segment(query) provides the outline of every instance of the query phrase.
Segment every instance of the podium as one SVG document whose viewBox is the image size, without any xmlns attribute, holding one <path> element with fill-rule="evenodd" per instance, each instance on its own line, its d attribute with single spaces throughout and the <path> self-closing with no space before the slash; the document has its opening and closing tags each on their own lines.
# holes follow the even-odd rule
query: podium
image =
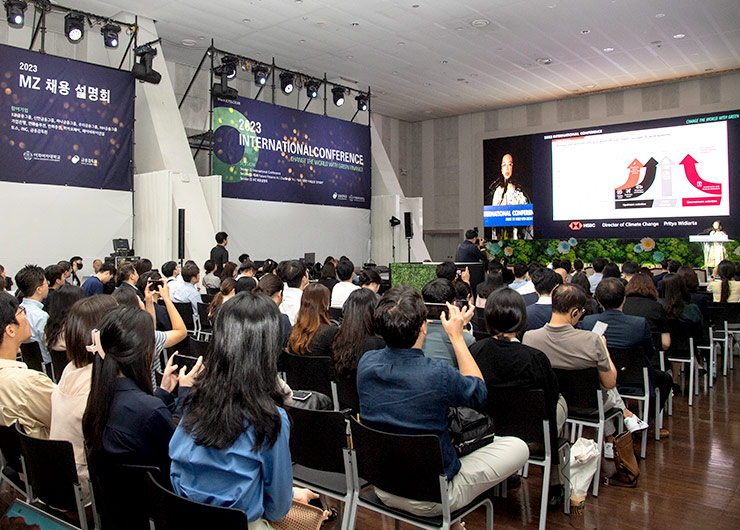
<svg viewBox="0 0 740 530">
<path fill-rule="evenodd" d="M 703 243 L 705 266 L 708 276 L 710 267 L 713 268 L 726 258 L 726 251 L 723 243 L 731 241 L 725 232 L 721 232 L 707 234 L 689 235 L 689 242 Z"/>
</svg>

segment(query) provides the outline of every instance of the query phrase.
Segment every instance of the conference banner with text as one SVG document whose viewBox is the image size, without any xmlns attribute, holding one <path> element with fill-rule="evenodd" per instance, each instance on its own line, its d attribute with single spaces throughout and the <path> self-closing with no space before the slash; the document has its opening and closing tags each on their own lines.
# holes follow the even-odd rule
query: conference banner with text
<svg viewBox="0 0 740 530">
<path fill-rule="evenodd" d="M 254 100 L 239 97 L 234 100 L 214 98 L 213 121 L 213 174 L 223 176 L 223 197 L 370 209 L 371 193 L 371 165 L 370 132 L 368 127 L 350 122 Z"/>
<path fill-rule="evenodd" d="M 135 84 L 129 72 L 6 46 L 0 44 L 0 89 L 2 93 L 0 110 L 0 180 L 21 183 L 45 184 L 128 191 L 132 189 L 132 154 Z"/>
</svg>

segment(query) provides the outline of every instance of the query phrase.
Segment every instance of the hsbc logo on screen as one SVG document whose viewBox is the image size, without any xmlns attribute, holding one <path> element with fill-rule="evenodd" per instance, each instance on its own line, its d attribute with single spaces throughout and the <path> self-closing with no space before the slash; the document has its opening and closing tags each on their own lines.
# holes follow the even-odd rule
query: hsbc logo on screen
<svg viewBox="0 0 740 530">
<path fill-rule="evenodd" d="M 597 227 L 595 223 L 583 223 L 579 221 L 573 221 L 568 225 L 571 230 L 574 231 L 579 231 L 583 229 L 593 228 Z"/>
</svg>

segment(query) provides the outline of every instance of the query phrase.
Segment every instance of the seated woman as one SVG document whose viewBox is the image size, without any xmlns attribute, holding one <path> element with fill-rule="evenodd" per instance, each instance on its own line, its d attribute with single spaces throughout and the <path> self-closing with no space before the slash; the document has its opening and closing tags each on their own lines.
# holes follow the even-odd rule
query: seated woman
<svg viewBox="0 0 740 530">
<path fill-rule="evenodd" d="M 277 383 L 277 360 L 281 347 L 281 323 L 277 305 L 266 295 L 245 292 L 238 295 L 221 309 L 214 323 L 213 340 L 209 361 L 185 401 L 185 414 L 170 442 L 169 451 L 172 462 L 170 476 L 175 493 L 196 501 L 243 510 L 247 514 L 250 530 L 273 528 L 269 521 L 279 521 L 288 515 L 293 500 L 305 503 L 318 496 L 306 489 L 292 487 L 292 466 L 289 443 L 290 422 L 282 406 L 283 395 Z"/>
<path fill-rule="evenodd" d="M 684 265 L 680 267 L 677 273 L 684 281 L 690 295 L 691 303 L 695 304 L 701 310 L 702 314 L 706 314 L 708 310 L 708 297 L 703 293 L 699 293 L 699 282 L 696 271 L 692 268 Z"/>
<path fill-rule="evenodd" d="M 323 285 L 316 283 L 307 286 L 304 290 L 301 299 L 300 308 L 295 323 L 292 328 L 288 342 L 289 352 L 301 355 L 326 356 L 331 356 L 331 343 L 338 328 L 330 323 L 328 311 L 331 295 L 328 289 Z"/>
<path fill-rule="evenodd" d="M 567 406 L 564 398 L 560 395 L 556 376 L 546 355 L 537 349 L 521 344 L 515 336 L 526 328 L 526 308 L 522 295 L 508 288 L 501 288 L 488 295 L 485 310 L 485 319 L 491 337 L 477 342 L 471 346 L 470 351 L 479 367 L 488 388 L 505 387 L 523 390 L 543 389 L 548 409 L 551 440 L 556 440 L 567 418 Z M 563 489 L 557 462 L 553 459 L 553 471 L 551 475 L 549 502 L 554 508 L 563 503 Z"/>
<path fill-rule="evenodd" d="M 230 262 L 225 263 L 223 267 L 222 273 L 220 277 L 220 281 L 223 282 L 227 278 L 235 278 L 238 271 L 238 267 L 236 263 L 228 261 Z"/>
<path fill-rule="evenodd" d="M 104 313 L 118 305 L 111 295 L 95 295 L 81 300 L 70 308 L 65 322 L 64 333 L 64 341 L 69 362 L 62 373 L 59 382 L 52 394 L 50 439 L 67 440 L 73 445 L 78 477 L 83 491 L 83 500 L 86 505 L 90 502 L 89 477 L 82 427 L 82 420 L 90 391 L 93 365 L 93 353 L 88 350 L 88 346 L 91 341 L 91 331 L 97 327 Z"/>
<path fill-rule="evenodd" d="M 323 265 L 318 282 L 328 288 L 330 292 L 333 288 L 339 281 L 337 277 L 335 264 L 331 261 L 329 261 Z"/>
<path fill-rule="evenodd" d="M 223 303 L 235 296 L 236 280 L 232 277 L 227 277 L 219 284 L 219 292 L 215 295 L 208 308 L 208 314 L 209 320 L 213 321 L 216 313 Z"/>
<path fill-rule="evenodd" d="M 94 338 L 92 347 L 97 354 L 92 371 L 92 384 L 83 419 L 83 430 L 89 465 L 94 473 L 96 466 L 127 464 L 132 465 L 155 466 L 164 472 L 169 469 L 168 445 L 175 428 L 171 414 L 175 409 L 175 396 L 171 393 L 179 383 L 179 394 L 183 397 L 200 371 L 203 362 L 200 358 L 189 373 L 184 366 L 178 373 L 173 355 L 166 365 L 160 387 L 153 391 L 151 374 L 155 351 L 154 324 L 150 314 L 137 308 L 129 307 L 118 307 L 107 312 L 100 323 L 98 339 Z"/>
<path fill-rule="evenodd" d="M 48 312 L 49 316 L 44 331 L 44 335 L 47 351 L 58 350 L 62 351 L 66 349 L 64 333 L 64 329 L 69 310 L 77 301 L 82 299 L 85 295 L 84 291 L 75 285 L 66 283 L 55 290 L 54 296 L 49 297 Z M 55 375 L 60 378 L 60 373 Z"/>
<path fill-rule="evenodd" d="M 255 291 L 265 294 L 271 298 L 278 307 L 282 302 L 284 284 L 280 278 L 273 274 L 269 274 L 262 277 Z M 280 312 L 283 339 L 281 343 L 285 349 L 287 344 L 292 328 L 289 318 L 286 314 Z"/>
<path fill-rule="evenodd" d="M 695 344 L 702 340 L 704 328 L 702 314 L 698 307 L 690 301 L 690 295 L 681 276 L 677 274 L 669 274 L 664 277 L 663 281 L 664 297 L 661 301 L 666 313 L 669 325 L 678 325 L 688 330 L 690 336 L 694 337 Z M 672 363 L 673 380 L 675 393 L 681 390 L 678 385 L 681 363 Z"/>
<path fill-rule="evenodd" d="M 359 279 L 359 285 L 362 287 L 370 290 L 377 294 L 382 283 L 382 280 L 378 272 L 374 269 L 366 269 L 361 271 L 358 277 Z"/>
<path fill-rule="evenodd" d="M 476 290 L 476 307 L 484 308 L 486 304 L 486 298 L 490 293 L 504 285 L 503 277 L 501 272 L 489 272 L 484 281 L 477 285 Z"/>
<path fill-rule="evenodd" d="M 735 303 L 740 302 L 740 282 L 734 280 L 735 272 L 735 267 L 734 263 L 728 260 L 723 260 L 716 268 L 713 275 L 713 280 L 707 286 L 707 291 L 713 293 L 713 302 L 726 302 Z"/>
<path fill-rule="evenodd" d="M 658 301 L 658 292 L 651 277 L 641 272 L 632 277 L 625 289 L 625 300 L 623 308 L 623 314 L 643 317 L 647 321 L 652 333 L 661 333 L 660 344 L 655 344 L 656 350 L 662 349 L 666 350 L 670 345 L 670 337 L 667 326 L 667 316 L 664 307 Z M 652 366 L 656 366 L 656 359 L 651 359 Z"/>
</svg>

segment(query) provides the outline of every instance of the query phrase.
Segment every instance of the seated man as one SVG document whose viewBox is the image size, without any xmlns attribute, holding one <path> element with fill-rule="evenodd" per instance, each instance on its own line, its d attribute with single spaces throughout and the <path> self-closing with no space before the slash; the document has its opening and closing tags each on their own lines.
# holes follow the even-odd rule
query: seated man
<svg viewBox="0 0 740 530">
<path fill-rule="evenodd" d="M 303 291 L 309 283 L 308 272 L 304 263 L 298 260 L 286 260 L 280 262 L 276 270 L 277 275 L 285 284 L 283 292 L 282 301 L 279 306 L 280 312 L 287 315 L 290 321 L 291 326 L 295 324 L 296 317 L 299 311 Z"/>
<path fill-rule="evenodd" d="M 105 286 L 114 278 L 116 273 L 114 264 L 110 262 L 105 262 L 100 266 L 98 271 L 94 275 L 89 277 L 82 285 L 82 289 L 87 297 L 99 294 L 105 294 Z"/>
<path fill-rule="evenodd" d="M 54 264 L 48 266 L 43 270 L 49 287 L 47 297 L 42 301 L 43 309 L 48 312 L 52 298 L 55 293 L 56 289 L 67 283 L 63 279 L 64 269 L 58 265 Z"/>
<path fill-rule="evenodd" d="M 194 319 L 198 321 L 198 303 L 202 303 L 202 299 L 200 294 L 194 286 L 200 281 L 200 271 L 198 266 L 194 262 L 190 261 L 183 264 L 182 275 L 184 283 L 178 287 L 172 296 L 172 301 L 178 303 L 183 303 L 187 302 L 191 303 L 193 309 Z"/>
<path fill-rule="evenodd" d="M 353 283 L 354 271 L 354 264 L 348 259 L 341 259 L 336 266 L 337 275 L 340 281 L 332 287 L 330 307 L 335 308 L 342 309 L 347 299 L 352 292 L 360 287 Z"/>
<path fill-rule="evenodd" d="M 426 305 L 429 317 L 427 321 L 427 333 L 423 343 L 422 348 L 425 356 L 434 360 L 442 360 L 457 368 L 457 362 L 453 347 L 448 336 L 443 327 L 440 318 L 441 313 L 447 310 L 447 304 L 453 304 L 456 299 L 455 285 L 449 280 L 442 278 L 438 278 L 426 284 L 422 290 L 422 296 Z M 474 336 L 466 331 L 463 335 L 466 346 L 470 347 L 475 341 Z"/>
<path fill-rule="evenodd" d="M 583 320 L 583 329 L 592 330 L 597 321 L 602 321 L 608 325 L 604 335 L 608 348 L 640 348 L 645 354 L 644 366 L 648 367 L 648 372 L 652 389 L 656 386 L 660 389 L 661 397 L 660 405 L 662 410 L 672 390 L 672 377 L 669 373 L 654 369 L 649 361 L 654 352 L 654 347 L 651 331 L 647 320 L 643 317 L 624 314 L 622 310 L 625 302 L 625 286 L 616 278 L 605 278 L 600 282 L 595 291 L 596 299 L 605 310 L 602 314 L 585 316 Z M 651 405 L 647 410 L 649 420 L 653 409 Z M 666 437 L 669 432 L 665 431 L 660 434 Z"/>
<path fill-rule="evenodd" d="M 586 295 L 577 285 L 566 284 L 556 287 L 552 297 L 552 319 L 542 328 L 524 333 L 523 343 L 545 353 L 554 369 L 579 370 L 594 367 L 598 368 L 601 385 L 604 392 L 604 410 L 616 407 L 623 411 L 625 427 L 632 432 L 645 429 L 649 426 L 627 409 L 616 388 L 617 373 L 608 352 L 605 339 L 592 332 L 573 328 L 585 311 Z M 605 425 L 605 434 L 610 437 L 617 430 L 611 421 Z"/>
<path fill-rule="evenodd" d="M 21 344 L 31 337 L 31 331 L 25 307 L 19 304 L 16 298 L 8 293 L 0 291 L 0 425 L 10 426 L 17 420 L 30 436 L 41 438 L 48 438 L 51 421 L 51 395 L 55 388 L 54 383 L 43 373 L 30 369 L 23 363 L 15 360 Z"/>
<path fill-rule="evenodd" d="M 44 365 L 51 364 L 51 357 L 47 350 L 44 338 L 45 328 L 49 315 L 43 308 L 42 301 L 48 296 L 48 284 L 43 269 L 36 265 L 26 265 L 15 275 L 15 282 L 23 297 L 22 305 L 26 313 L 26 317 L 31 330 L 31 336 L 21 342 L 38 342 Z"/>
<path fill-rule="evenodd" d="M 593 266 L 594 274 L 588 277 L 589 282 L 591 286 L 591 293 L 594 294 L 596 287 L 603 277 L 603 273 L 604 269 L 608 263 L 608 261 L 601 257 L 595 257 L 592 264 Z"/>
<path fill-rule="evenodd" d="M 136 286 L 139 279 L 139 274 L 136 269 L 134 263 L 129 261 L 119 263 L 116 278 L 120 285 L 116 289 L 133 289 L 134 292 L 139 299 L 144 300 L 144 295 Z"/>
<path fill-rule="evenodd" d="M 164 277 L 169 288 L 173 293 L 183 282 L 178 264 L 174 261 L 166 261 L 161 267 L 161 273 Z"/>
<path fill-rule="evenodd" d="M 539 297 L 536 303 L 527 306 L 527 321 L 525 330 L 539 329 L 549 322 L 552 315 L 551 297 L 554 289 L 559 285 L 563 283 L 560 275 L 554 271 L 546 268 L 542 268 L 535 271 L 532 276 L 532 280 L 536 291 Z"/>
<path fill-rule="evenodd" d="M 463 328 L 474 314 L 472 306 L 462 314 L 456 306 L 448 306 L 450 317 L 442 316 L 442 323 L 454 348 L 459 371 L 448 364 L 424 357 L 421 347 L 427 332 L 426 309 L 421 296 L 411 288 L 400 287 L 389 290 L 379 301 L 374 313 L 377 329 L 387 344 L 387 348 L 366 352 L 359 361 L 357 377 L 361 421 L 371 427 L 390 432 L 409 434 L 431 433 L 439 436 L 445 473 L 449 482 L 450 510 L 454 511 L 470 502 L 483 492 L 504 480 L 523 466 L 529 455 L 528 446 L 518 438 L 497 436 L 494 442 L 458 459 L 448 431 L 447 410 L 450 406 L 480 407 L 486 402 L 487 390 L 481 374 L 463 339 Z M 441 504 L 401 498 L 376 489 L 377 496 L 387 505 L 424 516 L 441 515 Z"/>
</svg>

